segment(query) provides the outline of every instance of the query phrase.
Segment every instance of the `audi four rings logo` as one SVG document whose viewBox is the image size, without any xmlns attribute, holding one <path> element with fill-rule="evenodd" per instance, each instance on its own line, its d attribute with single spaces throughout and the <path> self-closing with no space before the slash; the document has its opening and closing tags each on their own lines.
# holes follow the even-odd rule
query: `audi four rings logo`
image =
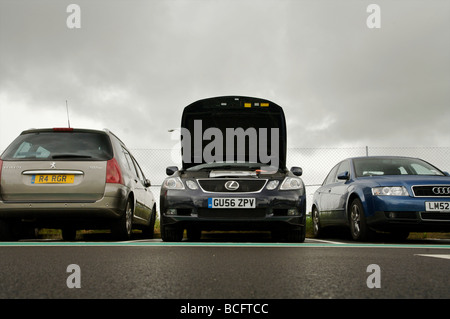
<svg viewBox="0 0 450 319">
<path fill-rule="evenodd" d="M 432 190 L 434 194 L 439 195 L 450 195 L 450 187 L 433 187 Z"/>
<path fill-rule="evenodd" d="M 228 190 L 233 191 L 238 189 L 239 187 L 239 183 L 236 181 L 229 181 L 225 183 L 225 188 Z"/>
</svg>

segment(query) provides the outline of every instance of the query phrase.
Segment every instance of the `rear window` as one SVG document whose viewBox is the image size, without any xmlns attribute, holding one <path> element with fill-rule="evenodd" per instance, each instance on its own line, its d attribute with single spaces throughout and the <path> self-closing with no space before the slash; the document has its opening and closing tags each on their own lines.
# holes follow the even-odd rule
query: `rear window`
<svg viewBox="0 0 450 319">
<path fill-rule="evenodd" d="M 6 149 L 2 157 L 3 160 L 68 160 L 103 161 L 111 159 L 113 156 L 112 146 L 108 136 L 102 133 L 88 132 L 79 132 L 73 131 L 71 132 L 37 132 L 22 134 Z"/>
</svg>

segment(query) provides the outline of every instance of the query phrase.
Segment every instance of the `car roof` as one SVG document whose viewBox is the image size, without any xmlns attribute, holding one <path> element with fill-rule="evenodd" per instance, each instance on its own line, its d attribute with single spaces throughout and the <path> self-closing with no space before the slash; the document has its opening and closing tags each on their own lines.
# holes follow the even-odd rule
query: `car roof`
<svg viewBox="0 0 450 319">
<path fill-rule="evenodd" d="M 395 156 L 381 155 L 379 156 L 362 156 L 352 157 L 346 158 L 351 160 L 356 159 L 383 159 L 394 158 L 398 159 L 402 158 L 413 159 L 419 159 L 415 157 L 403 156 Z"/>
<path fill-rule="evenodd" d="M 71 132 L 69 131 L 78 132 L 87 132 L 106 133 L 110 132 L 106 129 L 102 130 L 95 129 L 77 128 L 60 127 L 57 127 L 53 128 L 33 128 L 26 130 L 22 131 L 21 134 L 35 133 L 42 132 L 60 132 L 64 131 Z"/>
</svg>

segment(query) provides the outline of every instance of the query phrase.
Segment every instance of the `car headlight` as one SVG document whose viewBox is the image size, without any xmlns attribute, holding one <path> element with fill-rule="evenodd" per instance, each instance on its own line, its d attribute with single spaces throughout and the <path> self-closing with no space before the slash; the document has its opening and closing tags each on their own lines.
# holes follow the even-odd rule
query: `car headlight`
<svg viewBox="0 0 450 319">
<path fill-rule="evenodd" d="M 187 187 L 192 190 L 197 190 L 198 188 L 198 186 L 196 182 L 192 180 L 187 180 L 186 183 Z"/>
<path fill-rule="evenodd" d="M 171 177 L 169 178 L 168 178 L 164 181 L 163 186 L 168 189 L 183 189 L 185 188 L 180 178 L 178 177 Z"/>
<path fill-rule="evenodd" d="M 387 186 L 383 187 L 378 187 L 372 188 L 372 194 L 376 196 L 409 196 L 408 192 L 404 186 L 392 186 L 388 187 Z"/>
<path fill-rule="evenodd" d="M 272 190 L 276 189 L 279 184 L 279 181 L 277 180 L 272 180 L 268 182 L 266 188 L 268 190 Z"/>
<path fill-rule="evenodd" d="M 301 179 L 294 177 L 286 177 L 282 183 L 280 187 L 280 190 L 293 190 L 302 189 L 303 185 Z"/>
</svg>

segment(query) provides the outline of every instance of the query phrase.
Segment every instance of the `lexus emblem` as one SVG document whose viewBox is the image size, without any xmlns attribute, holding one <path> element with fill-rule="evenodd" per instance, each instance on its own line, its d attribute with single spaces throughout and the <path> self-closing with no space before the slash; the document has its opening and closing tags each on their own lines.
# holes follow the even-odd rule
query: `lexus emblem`
<svg viewBox="0 0 450 319">
<path fill-rule="evenodd" d="M 434 194 L 439 195 L 450 195 L 450 187 L 433 187 L 433 189 L 432 190 Z"/>
<path fill-rule="evenodd" d="M 56 167 L 56 163 L 54 162 L 53 161 L 50 165 L 51 170 L 52 169 L 55 169 Z"/>
<path fill-rule="evenodd" d="M 236 181 L 229 181 L 225 183 L 225 187 L 227 190 L 234 191 L 238 189 L 239 187 L 239 183 Z"/>
</svg>

